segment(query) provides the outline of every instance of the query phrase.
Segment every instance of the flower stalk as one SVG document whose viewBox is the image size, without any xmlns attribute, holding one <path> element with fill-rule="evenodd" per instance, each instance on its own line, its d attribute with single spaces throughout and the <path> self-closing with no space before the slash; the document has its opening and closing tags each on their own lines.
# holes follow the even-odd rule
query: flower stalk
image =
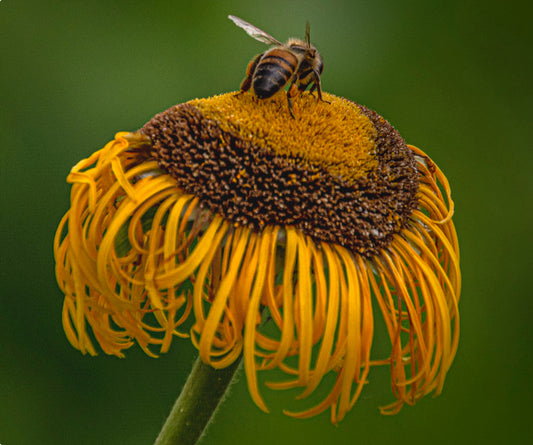
<svg viewBox="0 0 533 445">
<path fill-rule="evenodd" d="M 184 386 L 157 438 L 154 445 L 193 445 L 197 443 L 207 428 L 228 389 L 241 362 L 240 358 L 227 367 L 220 369 L 215 369 L 203 363 L 200 357 L 198 357 Z"/>
</svg>

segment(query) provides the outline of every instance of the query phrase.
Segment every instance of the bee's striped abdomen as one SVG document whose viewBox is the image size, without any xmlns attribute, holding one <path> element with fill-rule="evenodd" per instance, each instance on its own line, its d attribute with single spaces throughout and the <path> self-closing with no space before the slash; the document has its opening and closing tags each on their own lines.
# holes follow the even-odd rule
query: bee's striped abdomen
<svg viewBox="0 0 533 445">
<path fill-rule="evenodd" d="M 298 67 L 299 62 L 296 56 L 287 50 L 279 48 L 273 48 L 265 53 L 261 59 L 254 73 L 252 83 L 255 94 L 261 99 L 269 98 L 284 87 L 291 78 Z"/>
</svg>

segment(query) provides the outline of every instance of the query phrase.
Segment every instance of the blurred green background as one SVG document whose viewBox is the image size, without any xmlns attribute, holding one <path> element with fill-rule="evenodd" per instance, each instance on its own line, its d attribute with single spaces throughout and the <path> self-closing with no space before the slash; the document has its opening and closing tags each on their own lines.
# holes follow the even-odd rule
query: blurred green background
<svg viewBox="0 0 533 445">
<path fill-rule="evenodd" d="M 190 342 L 177 340 L 169 353 L 154 361 L 135 347 L 129 350 L 125 359 L 83 356 L 68 344 L 61 327 L 62 296 L 55 282 L 52 243 L 55 228 L 67 208 L 69 187 L 64 180 L 71 166 L 105 144 L 118 130 L 135 130 L 155 114 L 176 103 L 237 89 L 250 57 L 265 49 L 225 18 L 230 13 L 243 17 L 282 40 L 289 36 L 303 34 L 305 21 L 310 20 L 312 40 L 324 56 L 323 89 L 375 109 L 395 126 L 409 143 L 422 147 L 444 171 L 451 182 L 457 209 L 455 219 L 461 243 L 463 280 L 460 348 L 441 397 L 430 397 L 392 417 L 381 417 L 376 407 L 392 400 L 385 373 L 373 375 L 359 402 L 338 427 L 330 426 L 328 413 L 302 422 L 283 416 L 277 393 L 265 392 L 273 413 L 265 415 L 252 403 L 242 376 L 214 421 L 202 444 L 252 443 L 257 444 L 410 444 L 531 443 L 532 357 L 532 217 L 533 185 L 531 21 L 526 1 L 340 1 L 157 1 L 1 0 L 0 5 L 0 104 L 2 288 L 0 318 L 0 445 L 53 444 L 152 444 L 193 362 L 194 350 Z"/>
</svg>

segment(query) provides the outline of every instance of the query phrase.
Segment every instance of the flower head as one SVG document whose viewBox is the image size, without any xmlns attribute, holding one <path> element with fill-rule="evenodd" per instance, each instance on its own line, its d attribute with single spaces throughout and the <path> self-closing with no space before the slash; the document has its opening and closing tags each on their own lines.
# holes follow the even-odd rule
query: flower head
<svg viewBox="0 0 533 445">
<path fill-rule="evenodd" d="M 94 339 L 106 353 L 118 355 L 136 342 L 150 355 L 168 350 L 174 337 L 190 337 L 204 362 L 216 368 L 226 367 L 243 354 L 249 391 L 258 406 L 267 411 L 257 380 L 257 372 L 277 368 L 288 374 L 287 380 L 267 384 L 276 389 L 303 387 L 302 398 L 314 392 L 328 372 L 337 376 L 326 398 L 316 405 L 289 415 L 306 418 L 330 408 L 333 422 L 340 421 L 357 400 L 373 366 L 389 365 L 395 402 L 381 409 L 385 413 L 396 413 L 405 402 L 411 404 L 430 392 L 440 392 L 457 348 L 460 281 L 458 244 L 452 220 L 453 208 L 447 178 L 421 150 L 407 144 L 387 121 L 372 111 L 353 102 L 324 93 L 327 104 L 306 94 L 294 99 L 295 120 L 289 117 L 283 97 L 261 102 L 249 94 L 228 94 L 205 99 L 198 99 L 171 108 L 153 118 L 137 133 L 118 133 L 113 141 L 74 167 L 67 180 L 72 183 L 71 207 L 62 220 L 55 237 L 56 276 L 65 295 L 63 322 L 68 339 L 79 350 L 95 355 Z M 374 314 L 381 313 L 391 342 L 387 355 L 376 357 L 372 354 Z"/>
</svg>

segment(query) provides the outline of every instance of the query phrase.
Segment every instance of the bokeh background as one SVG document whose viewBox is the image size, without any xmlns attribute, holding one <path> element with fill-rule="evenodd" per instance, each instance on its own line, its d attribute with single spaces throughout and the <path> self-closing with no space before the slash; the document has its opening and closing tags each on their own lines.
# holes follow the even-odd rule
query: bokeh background
<svg viewBox="0 0 533 445">
<path fill-rule="evenodd" d="M 272 414 L 263 414 L 251 401 L 242 376 L 211 426 L 202 444 L 411 444 L 532 443 L 532 257 L 533 185 L 531 20 L 526 1 L 384 1 L 207 1 L 0 0 L 0 12 L 1 288 L 0 325 L 0 441 L 1 445 L 52 444 L 152 444 L 192 364 L 195 352 L 189 341 L 176 341 L 168 354 L 154 360 L 135 347 L 129 350 L 125 359 L 83 356 L 68 344 L 61 327 L 62 296 L 55 282 L 52 243 L 55 229 L 68 204 L 69 187 L 64 180 L 71 166 L 108 142 L 118 130 L 136 130 L 153 115 L 176 103 L 237 89 L 250 57 L 265 49 L 226 19 L 228 13 L 243 17 L 282 40 L 291 35 L 302 36 L 306 19 L 311 22 L 311 37 L 324 56 L 323 90 L 358 101 L 385 116 L 411 144 L 420 146 L 438 163 L 450 180 L 457 209 L 455 219 L 461 245 L 464 286 L 460 305 L 462 326 L 460 348 L 441 397 L 425 399 L 394 417 L 381 417 L 376 407 L 392 400 L 386 372 L 374 374 L 360 401 L 338 427 L 331 426 L 328 414 L 300 422 L 282 415 L 279 393 L 265 393 Z"/>
</svg>

